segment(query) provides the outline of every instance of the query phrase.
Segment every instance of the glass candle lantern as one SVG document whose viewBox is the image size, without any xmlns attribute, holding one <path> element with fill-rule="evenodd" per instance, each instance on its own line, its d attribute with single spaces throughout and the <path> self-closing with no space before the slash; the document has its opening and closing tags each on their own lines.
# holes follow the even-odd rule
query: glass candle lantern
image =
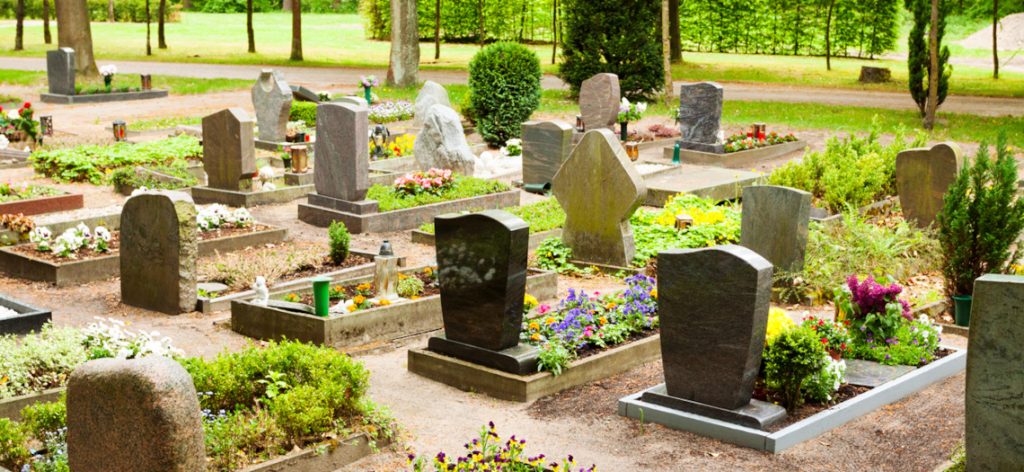
<svg viewBox="0 0 1024 472">
<path fill-rule="evenodd" d="M 39 117 L 40 127 L 40 134 L 44 136 L 53 136 L 53 119 L 52 115 L 45 115 Z"/>
<path fill-rule="evenodd" d="M 379 124 L 374 127 L 370 137 L 373 150 L 373 159 L 380 159 L 386 157 L 386 147 L 390 136 L 390 132 L 383 124 Z"/>
<path fill-rule="evenodd" d="M 626 148 L 627 155 L 631 161 L 636 161 L 639 157 L 639 143 L 635 142 L 627 142 L 625 145 L 625 150 Z"/>
<path fill-rule="evenodd" d="M 296 173 L 305 173 L 308 168 L 308 151 L 307 146 L 301 145 L 291 146 L 290 151 L 292 172 Z"/>
<path fill-rule="evenodd" d="M 580 133 L 582 133 L 586 130 L 584 121 L 582 115 L 576 115 L 576 131 Z"/>
<path fill-rule="evenodd" d="M 141 84 L 141 90 L 147 91 L 152 89 L 152 76 L 149 74 L 140 74 Z"/>
<path fill-rule="evenodd" d="M 115 141 L 119 142 L 126 141 L 127 133 L 127 125 L 125 121 L 121 120 L 117 120 L 112 123 L 112 128 Z"/>
</svg>

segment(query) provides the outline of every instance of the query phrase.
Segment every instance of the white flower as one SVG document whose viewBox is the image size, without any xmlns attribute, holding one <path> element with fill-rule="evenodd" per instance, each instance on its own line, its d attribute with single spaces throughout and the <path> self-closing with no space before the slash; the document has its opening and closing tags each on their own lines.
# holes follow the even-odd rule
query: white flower
<svg viewBox="0 0 1024 472">
<path fill-rule="evenodd" d="M 522 142 L 521 139 L 517 138 L 514 138 L 510 139 L 506 142 L 506 146 L 521 146 Z"/>
<path fill-rule="evenodd" d="M 7 115 L 10 120 L 15 120 L 20 119 L 20 115 L 18 111 L 19 110 L 13 109 L 8 111 Z"/>
<path fill-rule="evenodd" d="M 111 76 L 117 73 L 117 69 L 116 65 L 111 64 L 100 67 L 99 71 L 100 71 L 101 75 L 106 76 Z"/>
<path fill-rule="evenodd" d="M 243 208 L 238 208 L 232 213 L 231 217 L 232 223 L 240 226 L 244 226 L 252 222 L 253 218 L 251 214 L 247 209 Z"/>
<path fill-rule="evenodd" d="M 9 145 L 9 141 L 4 134 L 0 134 L 0 149 L 6 149 Z"/>
<path fill-rule="evenodd" d="M 101 240 L 108 243 L 111 239 L 111 233 L 105 227 L 101 226 L 97 226 L 94 230 L 94 235 L 96 239 Z"/>
<path fill-rule="evenodd" d="M 636 104 L 636 111 L 640 114 L 642 114 L 646 112 L 648 105 L 648 104 L 644 102 L 641 102 Z"/>
<path fill-rule="evenodd" d="M 50 241 L 52 237 L 52 233 L 50 229 L 46 227 L 36 227 L 29 235 L 30 242 L 37 244 Z"/>
<path fill-rule="evenodd" d="M 259 169 L 259 180 L 265 182 L 269 182 L 275 178 L 275 171 L 273 167 L 268 165 Z"/>
<path fill-rule="evenodd" d="M 142 186 L 132 191 L 131 196 L 132 197 L 149 192 L 149 191 L 148 187 Z"/>
<path fill-rule="evenodd" d="M 78 236 L 84 239 L 88 239 L 92 237 L 91 231 L 88 226 L 83 223 L 79 223 L 75 228 Z"/>
</svg>

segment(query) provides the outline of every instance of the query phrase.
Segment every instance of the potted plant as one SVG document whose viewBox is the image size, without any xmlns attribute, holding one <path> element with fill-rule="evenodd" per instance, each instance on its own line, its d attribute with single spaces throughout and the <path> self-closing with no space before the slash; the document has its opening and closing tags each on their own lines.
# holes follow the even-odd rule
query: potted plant
<svg viewBox="0 0 1024 472">
<path fill-rule="evenodd" d="M 117 72 L 117 68 L 116 65 L 111 64 L 100 67 L 100 72 L 103 77 L 104 85 L 108 92 L 110 92 L 112 87 L 112 82 L 114 77 Z"/>
<path fill-rule="evenodd" d="M 289 147 L 283 147 L 280 156 L 282 160 L 284 169 L 288 169 L 292 167 L 292 162 L 291 151 Z"/>
<path fill-rule="evenodd" d="M 1001 133 L 997 141 L 995 161 L 990 160 L 987 143 L 982 143 L 973 166 L 964 169 L 944 196 L 944 206 L 937 218 L 940 243 L 944 258 L 942 267 L 945 280 L 946 294 L 954 300 L 956 325 L 969 326 L 974 280 L 987 273 L 1007 273 L 1022 254 L 1020 248 L 1012 249 L 1024 229 L 1024 199 L 1017 197 L 1018 177 L 1016 163 L 1007 146 L 1005 133 Z"/>
</svg>

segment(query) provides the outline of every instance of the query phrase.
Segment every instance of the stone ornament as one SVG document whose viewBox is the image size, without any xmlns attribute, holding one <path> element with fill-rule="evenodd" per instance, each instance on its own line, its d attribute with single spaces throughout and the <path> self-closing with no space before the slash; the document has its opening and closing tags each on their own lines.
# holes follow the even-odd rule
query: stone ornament
<svg viewBox="0 0 1024 472">
<path fill-rule="evenodd" d="M 429 108 L 423 119 L 423 127 L 414 142 L 414 156 L 419 169 L 426 170 L 433 168 L 448 169 L 463 175 L 472 176 L 475 171 L 476 159 L 466 140 L 460 117 L 453 109 L 439 104 L 435 104 Z"/>
<path fill-rule="evenodd" d="M 261 73 L 257 82 L 251 91 L 252 101 L 254 105 L 259 131 L 259 140 L 269 142 L 282 142 L 286 140 L 287 125 L 294 94 L 281 73 L 265 68 Z"/>
<path fill-rule="evenodd" d="M 451 108 L 451 104 L 449 96 L 445 88 L 441 85 L 435 82 L 428 80 L 424 84 L 417 95 L 414 106 L 414 126 L 422 126 L 424 118 L 431 107 L 436 104 Z"/>
<path fill-rule="evenodd" d="M 897 191 L 905 219 L 913 222 L 920 227 L 926 227 L 932 224 L 943 207 L 944 196 L 948 189 L 955 181 L 964 163 L 963 154 L 959 146 L 952 142 L 944 142 L 929 148 L 918 148 L 902 151 L 896 156 L 895 173 Z"/>
</svg>

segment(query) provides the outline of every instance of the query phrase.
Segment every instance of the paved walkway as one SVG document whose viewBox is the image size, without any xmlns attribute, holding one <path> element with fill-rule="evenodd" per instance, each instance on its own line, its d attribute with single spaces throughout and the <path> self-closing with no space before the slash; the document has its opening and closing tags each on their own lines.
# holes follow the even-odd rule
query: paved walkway
<svg viewBox="0 0 1024 472">
<path fill-rule="evenodd" d="M 726 88 L 725 100 L 772 101 L 792 103 L 815 103 L 906 110 L 916 110 L 916 105 L 907 93 L 802 87 L 771 84 L 730 83 Z M 116 61 L 120 73 L 145 73 L 202 78 L 234 78 L 255 80 L 262 68 L 270 66 L 189 63 Z M 322 68 L 310 67 L 276 66 L 290 82 L 305 85 L 315 90 L 355 87 L 361 76 L 371 74 L 384 77 L 387 70 L 377 69 Z M 970 114 L 985 116 L 1024 116 L 1024 99 L 965 96 L 950 96 L 942 106 L 943 112 Z M 420 74 L 421 80 L 432 80 L 443 84 L 466 83 L 467 75 L 464 71 L 424 70 Z M 45 59 L 0 57 L 0 69 L 45 70 Z M 545 75 L 541 84 L 547 89 L 564 89 L 567 85 L 556 76 Z"/>
</svg>

